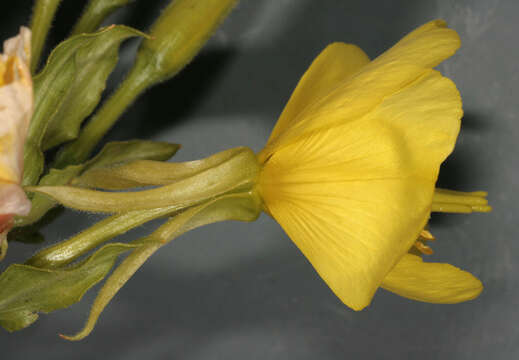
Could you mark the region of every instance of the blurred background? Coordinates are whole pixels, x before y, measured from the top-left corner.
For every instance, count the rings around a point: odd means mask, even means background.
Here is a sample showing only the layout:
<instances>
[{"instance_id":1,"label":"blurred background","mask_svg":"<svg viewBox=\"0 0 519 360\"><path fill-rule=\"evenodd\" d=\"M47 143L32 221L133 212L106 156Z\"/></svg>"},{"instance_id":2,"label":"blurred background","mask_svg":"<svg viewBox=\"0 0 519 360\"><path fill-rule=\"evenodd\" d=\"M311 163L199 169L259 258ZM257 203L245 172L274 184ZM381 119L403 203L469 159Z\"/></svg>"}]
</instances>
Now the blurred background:
<instances>
[{"instance_id":1,"label":"blurred background","mask_svg":"<svg viewBox=\"0 0 519 360\"><path fill-rule=\"evenodd\" d=\"M475 274L484 282L485 290L477 300L457 305L434 305L410 301L379 289L370 307L360 313L352 311L340 303L275 221L264 214L256 223L222 223L189 232L158 252L128 283L105 310L94 332L84 342L72 343L59 339L58 333L72 334L82 327L96 291L90 291L78 305L44 316L28 329L12 334L0 330L0 359L131 359L425 359L514 359L519 355L519 263L515 258L519 249L516 232L519 203L518 118L519 48L517 44L519 2L510 0L323 0L243 0L197 58L178 77L147 92L128 111L109 135L110 140L141 138L181 143L183 147L173 160L181 161L197 159L241 144L260 150L297 82L314 57L330 42L341 41L357 44L374 58L414 28L434 18L443 18L461 35L462 49L439 69L454 80L463 96L465 115L457 148L441 169L439 186L460 190L487 190L494 211L489 214L457 215L433 215L430 228L437 238L431 260L451 263ZM145 31L167 1L138 0L109 19L107 23L125 23ZM2 1L0 5L0 32L3 39L15 34L19 26L29 22L32 0ZM70 236L98 220L98 216L69 211L43 231L49 244ZM51 34L49 49L67 36L85 1L63 1ZM105 93L110 93L131 64L138 42L130 39L122 48L121 60ZM39 246L11 243L7 260L0 265L2 271L10 262L24 262ZM152 230L152 223L123 236L131 240Z\"/></svg>"}]
</instances>

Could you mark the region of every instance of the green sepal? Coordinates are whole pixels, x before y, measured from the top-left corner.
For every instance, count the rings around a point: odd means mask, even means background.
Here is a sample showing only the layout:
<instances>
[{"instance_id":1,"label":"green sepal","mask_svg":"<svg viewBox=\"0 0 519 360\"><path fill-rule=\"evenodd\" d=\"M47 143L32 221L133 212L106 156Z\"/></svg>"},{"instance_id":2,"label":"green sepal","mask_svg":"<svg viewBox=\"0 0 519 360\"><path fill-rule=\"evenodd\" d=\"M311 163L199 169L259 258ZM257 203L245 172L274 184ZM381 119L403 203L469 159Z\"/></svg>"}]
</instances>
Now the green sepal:
<instances>
[{"instance_id":1,"label":"green sepal","mask_svg":"<svg viewBox=\"0 0 519 360\"><path fill-rule=\"evenodd\" d=\"M14 264L8 267L0 276L0 325L9 331L15 331L27 327L38 319L38 313L46 313L67 307L79 301L85 293L89 289L104 278L113 266L118 256L123 253L141 245L137 244L121 244L117 243L104 246L85 261L66 269L60 270L43 269L26 265Z\"/></svg>"},{"instance_id":2,"label":"green sepal","mask_svg":"<svg viewBox=\"0 0 519 360\"><path fill-rule=\"evenodd\" d=\"M83 329L73 336L61 336L67 340L78 341L88 336L93 329L101 313L111 300L124 285L145 262L151 256L164 245L186 232L205 225L218 222L232 220L249 222L256 220L261 212L261 201L255 191L226 195L188 209L169 220L147 237L133 242L143 245L132 251L110 275L99 292L93 304L87 321Z\"/></svg>"},{"instance_id":3,"label":"green sepal","mask_svg":"<svg viewBox=\"0 0 519 360\"><path fill-rule=\"evenodd\" d=\"M38 252L25 263L29 265L50 269L62 267L74 261L78 258L101 244L106 242L128 231L154 219L172 215L177 210L174 208L159 208L149 210L133 211L115 215L106 218L100 221L76 235L64 241L57 243Z\"/></svg>"},{"instance_id":4,"label":"green sepal","mask_svg":"<svg viewBox=\"0 0 519 360\"><path fill-rule=\"evenodd\" d=\"M44 186L26 187L26 191L44 194L56 200L65 206L78 210L93 212L114 213L174 206L179 210L226 194L251 190L255 185L260 170L260 166L254 153L248 148L242 147L224 151L202 160L202 162L210 161L213 165L202 171L172 183L156 188L133 192L110 192L91 190L73 186ZM222 159L222 161L215 161L215 159Z\"/></svg>"},{"instance_id":5,"label":"green sepal","mask_svg":"<svg viewBox=\"0 0 519 360\"><path fill-rule=\"evenodd\" d=\"M145 140L129 140L127 141L115 141L106 144L99 153L90 160L85 163L83 171L86 171L128 163L139 160L147 160L164 161L170 159L180 149L180 145L171 143Z\"/></svg>"},{"instance_id":6,"label":"green sepal","mask_svg":"<svg viewBox=\"0 0 519 360\"><path fill-rule=\"evenodd\" d=\"M77 137L82 122L94 109L100 100L101 94L106 85L106 80L118 61L118 49L121 42L129 37L140 36L147 37L143 33L125 26L110 26L95 33L78 35L68 39L57 46L50 56L44 69L34 79L34 92L35 100L33 117L31 121L26 142L24 185L35 184L43 168L43 156L42 151Z\"/></svg>"},{"instance_id":7,"label":"green sepal","mask_svg":"<svg viewBox=\"0 0 519 360\"><path fill-rule=\"evenodd\" d=\"M181 145L162 142L158 142L142 140L129 140L131 141L113 142L107 143L98 154L90 160L83 164L69 166L64 169L52 169L40 180L39 184L48 186L57 185L66 185L72 182L73 179L92 170L107 168L112 166L119 165L138 160L153 160L160 161L167 160L173 156L179 149ZM42 194L34 194L31 200L32 205L31 211L28 216L15 218L15 226L24 226L35 223L43 217L47 212L58 204L56 201Z\"/></svg>"},{"instance_id":8,"label":"green sepal","mask_svg":"<svg viewBox=\"0 0 519 360\"><path fill-rule=\"evenodd\" d=\"M131 0L90 0L81 17L76 24L71 35L75 35L83 33L89 33L97 30L102 21L108 16L116 10L128 4Z\"/></svg>"},{"instance_id":9,"label":"green sepal","mask_svg":"<svg viewBox=\"0 0 519 360\"><path fill-rule=\"evenodd\" d=\"M95 188L111 190L120 190L133 188L171 184L203 173L211 169L222 165L244 151L240 148L219 152L204 159L186 162L174 163L176 162L164 162L149 160L137 160L132 162L128 162L114 166L99 167L95 169L91 169L80 176L74 179L71 185L91 188ZM252 155L248 151L247 156Z\"/></svg>"},{"instance_id":10,"label":"green sepal","mask_svg":"<svg viewBox=\"0 0 519 360\"><path fill-rule=\"evenodd\" d=\"M48 197L38 194L34 194L31 198L31 208L30 213L26 216L17 216L14 220L14 226L19 227L31 225L39 221L47 212L59 204ZM67 184L76 176L80 174L83 168L83 165L76 165L74 166L70 166L65 169L51 169L48 174L42 177L39 184L41 185L46 184L46 185Z\"/></svg>"}]
</instances>

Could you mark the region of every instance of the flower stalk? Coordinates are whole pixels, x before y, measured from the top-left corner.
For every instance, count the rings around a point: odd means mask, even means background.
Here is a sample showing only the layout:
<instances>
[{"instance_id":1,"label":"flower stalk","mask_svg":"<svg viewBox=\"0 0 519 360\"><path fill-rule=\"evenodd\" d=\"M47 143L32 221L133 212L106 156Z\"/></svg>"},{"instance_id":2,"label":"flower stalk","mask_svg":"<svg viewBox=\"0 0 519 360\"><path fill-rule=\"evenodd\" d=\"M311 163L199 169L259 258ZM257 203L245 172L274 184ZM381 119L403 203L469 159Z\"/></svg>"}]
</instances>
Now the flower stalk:
<instances>
[{"instance_id":1,"label":"flower stalk","mask_svg":"<svg viewBox=\"0 0 519 360\"><path fill-rule=\"evenodd\" d=\"M37 69L46 39L53 19L61 0L37 0L35 3L30 27L32 31L32 42L31 51L32 55L31 64L31 72L35 73Z\"/></svg>"},{"instance_id":2,"label":"flower stalk","mask_svg":"<svg viewBox=\"0 0 519 360\"><path fill-rule=\"evenodd\" d=\"M67 145L59 152L53 164L54 168L63 168L69 165L79 164L87 159L97 144L113 125L122 114L135 100L141 93L151 85L150 81L142 74L132 71L129 75L120 85L116 92L111 96L80 133L78 139Z\"/></svg>"},{"instance_id":3,"label":"flower stalk","mask_svg":"<svg viewBox=\"0 0 519 360\"><path fill-rule=\"evenodd\" d=\"M74 27L71 33L71 36L83 33L89 33L98 29L102 21L108 16L118 9L128 4L132 0L90 0L85 9L82 15Z\"/></svg>"}]
</instances>

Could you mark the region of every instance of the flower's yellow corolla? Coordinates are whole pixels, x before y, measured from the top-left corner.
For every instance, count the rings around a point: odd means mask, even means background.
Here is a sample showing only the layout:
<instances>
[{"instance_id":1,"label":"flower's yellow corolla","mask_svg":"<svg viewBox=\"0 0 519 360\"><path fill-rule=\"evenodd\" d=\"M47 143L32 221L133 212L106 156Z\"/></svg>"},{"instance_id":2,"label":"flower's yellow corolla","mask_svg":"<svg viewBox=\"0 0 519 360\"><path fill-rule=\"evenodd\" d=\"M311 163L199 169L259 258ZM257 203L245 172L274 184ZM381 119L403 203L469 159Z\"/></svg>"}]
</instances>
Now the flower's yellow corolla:
<instances>
[{"instance_id":1,"label":"flower's yellow corolla","mask_svg":"<svg viewBox=\"0 0 519 360\"><path fill-rule=\"evenodd\" d=\"M33 109L33 97L32 82L29 69L30 57L30 40L31 34L29 29L22 27L18 36L9 39L4 42L4 52L0 56L0 245L6 245L2 239L9 227L9 223L14 215L27 215L30 210L30 203L20 185L23 174L23 150L26 136Z\"/></svg>"},{"instance_id":2,"label":"flower's yellow corolla","mask_svg":"<svg viewBox=\"0 0 519 360\"><path fill-rule=\"evenodd\" d=\"M258 185L266 210L276 219L338 297L351 308L358 310L368 306L379 285L411 299L442 303L459 302L476 297L482 290L481 282L468 273L446 264L431 264L422 262L420 257L408 253L429 219L435 187L440 165L453 150L459 130L462 113L461 99L453 82L432 69L458 49L460 42L456 32L447 28L445 22L438 20L427 24L410 33L390 49L373 61L357 46L340 43L331 44L317 57L300 81L276 125L266 146L257 156L263 165Z\"/></svg>"}]
</instances>

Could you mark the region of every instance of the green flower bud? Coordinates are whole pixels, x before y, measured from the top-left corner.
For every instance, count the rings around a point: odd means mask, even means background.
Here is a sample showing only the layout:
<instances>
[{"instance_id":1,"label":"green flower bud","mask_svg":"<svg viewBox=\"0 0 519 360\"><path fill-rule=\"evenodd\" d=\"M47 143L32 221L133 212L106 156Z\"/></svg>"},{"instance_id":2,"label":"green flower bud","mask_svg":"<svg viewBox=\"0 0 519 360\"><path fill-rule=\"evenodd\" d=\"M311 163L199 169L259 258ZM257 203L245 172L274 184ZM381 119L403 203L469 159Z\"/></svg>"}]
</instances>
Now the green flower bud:
<instances>
[{"instance_id":1,"label":"green flower bud","mask_svg":"<svg viewBox=\"0 0 519 360\"><path fill-rule=\"evenodd\" d=\"M239 0L177 0L171 2L152 27L150 34L151 38L142 42L138 52L135 68L145 76L155 81L164 81L178 73L196 54Z\"/></svg>"}]
</instances>

